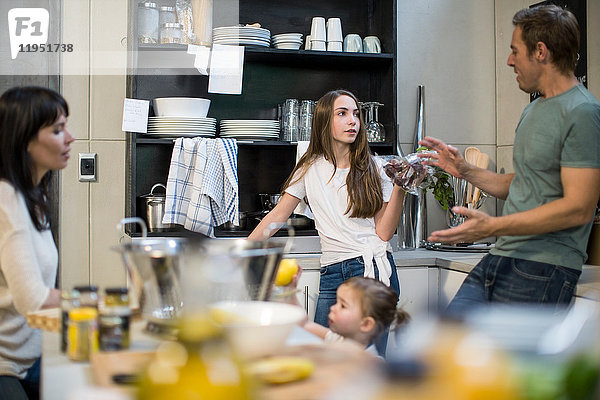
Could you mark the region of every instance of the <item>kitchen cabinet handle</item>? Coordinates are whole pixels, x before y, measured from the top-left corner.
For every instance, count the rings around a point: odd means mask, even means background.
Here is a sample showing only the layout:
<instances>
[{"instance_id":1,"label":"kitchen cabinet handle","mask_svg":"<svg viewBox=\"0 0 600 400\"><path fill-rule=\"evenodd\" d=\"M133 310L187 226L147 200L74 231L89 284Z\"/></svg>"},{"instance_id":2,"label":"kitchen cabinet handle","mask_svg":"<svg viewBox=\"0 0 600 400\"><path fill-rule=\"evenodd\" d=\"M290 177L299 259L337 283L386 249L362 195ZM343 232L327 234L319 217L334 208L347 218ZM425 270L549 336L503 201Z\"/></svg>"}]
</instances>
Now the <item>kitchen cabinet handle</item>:
<instances>
[{"instance_id":1,"label":"kitchen cabinet handle","mask_svg":"<svg viewBox=\"0 0 600 400\"><path fill-rule=\"evenodd\" d=\"M305 286L304 289L304 294L305 308L307 315L309 312L309 286Z\"/></svg>"}]
</instances>

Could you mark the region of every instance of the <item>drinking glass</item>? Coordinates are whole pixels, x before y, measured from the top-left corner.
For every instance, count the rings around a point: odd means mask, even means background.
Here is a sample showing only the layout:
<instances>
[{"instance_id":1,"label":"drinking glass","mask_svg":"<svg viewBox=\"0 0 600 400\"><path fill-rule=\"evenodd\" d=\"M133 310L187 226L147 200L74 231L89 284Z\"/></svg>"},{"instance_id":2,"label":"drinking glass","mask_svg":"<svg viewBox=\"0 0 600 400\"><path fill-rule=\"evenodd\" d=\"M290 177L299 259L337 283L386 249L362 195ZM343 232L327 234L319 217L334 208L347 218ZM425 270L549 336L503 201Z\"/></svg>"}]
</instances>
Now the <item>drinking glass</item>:
<instances>
[{"instance_id":1,"label":"drinking glass","mask_svg":"<svg viewBox=\"0 0 600 400\"><path fill-rule=\"evenodd\" d=\"M284 104L283 109L283 140L288 141L298 141L299 123L299 107L297 99L287 99Z\"/></svg>"},{"instance_id":2,"label":"drinking glass","mask_svg":"<svg viewBox=\"0 0 600 400\"><path fill-rule=\"evenodd\" d=\"M315 106L315 102L311 100L302 100L300 108L300 117L298 141L309 141L310 139L312 122L313 112Z\"/></svg>"}]
</instances>

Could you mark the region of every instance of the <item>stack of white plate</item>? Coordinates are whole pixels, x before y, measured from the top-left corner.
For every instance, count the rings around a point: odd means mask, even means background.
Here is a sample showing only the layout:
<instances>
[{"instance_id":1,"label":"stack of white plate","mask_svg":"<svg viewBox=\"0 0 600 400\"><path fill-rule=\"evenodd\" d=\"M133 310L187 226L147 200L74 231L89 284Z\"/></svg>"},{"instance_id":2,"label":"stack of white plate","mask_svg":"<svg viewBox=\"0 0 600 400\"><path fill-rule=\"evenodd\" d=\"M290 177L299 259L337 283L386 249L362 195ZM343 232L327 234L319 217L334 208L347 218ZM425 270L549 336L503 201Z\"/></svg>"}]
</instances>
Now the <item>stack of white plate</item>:
<instances>
[{"instance_id":1,"label":"stack of white plate","mask_svg":"<svg viewBox=\"0 0 600 400\"><path fill-rule=\"evenodd\" d=\"M283 34L273 35L272 42L275 48L282 49L287 49L298 50L301 46L303 42L301 33L285 33Z\"/></svg>"},{"instance_id":2,"label":"stack of white plate","mask_svg":"<svg viewBox=\"0 0 600 400\"><path fill-rule=\"evenodd\" d=\"M216 119L207 117L208 118L180 117L164 117L157 116L153 117L149 117L147 134L165 137L194 137L198 136L207 137L214 137L216 130Z\"/></svg>"},{"instance_id":3,"label":"stack of white plate","mask_svg":"<svg viewBox=\"0 0 600 400\"><path fill-rule=\"evenodd\" d=\"M232 45L257 46L270 47L270 31L263 28L244 26L231 26L229 27L218 27L213 29L213 44Z\"/></svg>"},{"instance_id":4,"label":"stack of white plate","mask_svg":"<svg viewBox=\"0 0 600 400\"><path fill-rule=\"evenodd\" d=\"M280 128L279 121L275 120L220 120L220 132L219 136L225 138L234 138L240 140L256 141L275 140L279 139Z\"/></svg>"}]
</instances>

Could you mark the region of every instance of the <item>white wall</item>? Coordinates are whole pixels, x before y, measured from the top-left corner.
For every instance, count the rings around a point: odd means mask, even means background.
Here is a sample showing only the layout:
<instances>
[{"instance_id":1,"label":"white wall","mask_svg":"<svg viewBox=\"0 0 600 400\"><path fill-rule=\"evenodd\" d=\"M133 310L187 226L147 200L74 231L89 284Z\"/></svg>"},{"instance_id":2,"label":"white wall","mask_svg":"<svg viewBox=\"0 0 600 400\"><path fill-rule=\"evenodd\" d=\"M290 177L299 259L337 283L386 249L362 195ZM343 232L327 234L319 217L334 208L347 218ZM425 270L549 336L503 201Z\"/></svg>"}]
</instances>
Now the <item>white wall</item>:
<instances>
[{"instance_id":1,"label":"white wall","mask_svg":"<svg viewBox=\"0 0 600 400\"><path fill-rule=\"evenodd\" d=\"M398 0L398 34L397 47L398 69L398 132L405 152L411 152L416 118L417 85L425 84L426 134L439 138L464 150L468 146L476 146L491 156L490 169L495 169L496 147L494 0L430 0L426 1ZM429 231L445 227L444 211L430 194L427 199ZM483 210L495 214L495 199L486 201Z\"/></svg>"}]
</instances>

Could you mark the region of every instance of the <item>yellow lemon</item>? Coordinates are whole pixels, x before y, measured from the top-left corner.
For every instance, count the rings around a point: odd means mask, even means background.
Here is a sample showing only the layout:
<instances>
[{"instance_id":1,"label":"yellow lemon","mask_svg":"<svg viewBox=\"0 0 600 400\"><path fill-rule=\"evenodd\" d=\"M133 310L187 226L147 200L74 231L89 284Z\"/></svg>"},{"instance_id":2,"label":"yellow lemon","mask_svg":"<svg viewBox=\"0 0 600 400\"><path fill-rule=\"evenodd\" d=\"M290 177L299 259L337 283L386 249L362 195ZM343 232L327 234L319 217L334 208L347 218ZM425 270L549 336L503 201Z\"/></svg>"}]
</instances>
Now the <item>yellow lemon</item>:
<instances>
[{"instance_id":1,"label":"yellow lemon","mask_svg":"<svg viewBox=\"0 0 600 400\"><path fill-rule=\"evenodd\" d=\"M279 286L284 286L289 284L292 280L295 275L298 271L298 265L295 259L284 259L280 262L276 277L275 284Z\"/></svg>"},{"instance_id":2,"label":"yellow lemon","mask_svg":"<svg viewBox=\"0 0 600 400\"><path fill-rule=\"evenodd\" d=\"M311 375L315 368L312 361L303 357L279 356L261 360L252 363L248 365L248 373L263 382L274 384L286 383L304 379Z\"/></svg>"}]
</instances>

